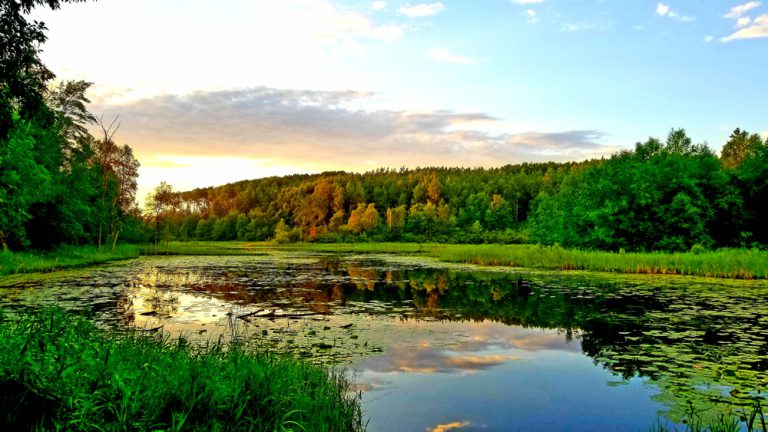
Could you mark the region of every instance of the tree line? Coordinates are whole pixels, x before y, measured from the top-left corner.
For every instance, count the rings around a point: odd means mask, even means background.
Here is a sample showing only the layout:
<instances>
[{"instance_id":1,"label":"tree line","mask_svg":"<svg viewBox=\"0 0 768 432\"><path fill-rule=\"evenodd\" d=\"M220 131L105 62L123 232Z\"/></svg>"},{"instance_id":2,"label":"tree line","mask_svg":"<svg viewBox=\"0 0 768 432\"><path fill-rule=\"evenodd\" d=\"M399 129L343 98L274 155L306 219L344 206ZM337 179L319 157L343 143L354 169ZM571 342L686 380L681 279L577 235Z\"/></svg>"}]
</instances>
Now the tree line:
<instances>
[{"instance_id":1,"label":"tree line","mask_svg":"<svg viewBox=\"0 0 768 432\"><path fill-rule=\"evenodd\" d=\"M387 241L522 241L520 227L527 220L532 200L542 191L554 192L568 171L579 163L542 163L518 165L491 169L434 168L390 170L382 169L362 174L341 172L266 178L183 192L173 192L167 184L162 184L148 197L147 205L159 237L186 240L260 240L275 239L280 242L303 241L353 241L358 240Z\"/></svg>"},{"instance_id":2,"label":"tree line","mask_svg":"<svg viewBox=\"0 0 768 432\"><path fill-rule=\"evenodd\" d=\"M719 157L705 144L693 144L683 129L672 130L665 142L652 138L612 157L575 163L526 163L495 168L456 168L382 169L362 174L339 172L266 178L180 192L163 183L148 197L147 204L156 239L198 240L295 241L424 241L471 243L494 242L530 242L592 249L666 251L768 245L768 232L761 222L768 219L768 142L758 135L735 129Z\"/></svg>"},{"instance_id":3,"label":"tree line","mask_svg":"<svg viewBox=\"0 0 768 432\"><path fill-rule=\"evenodd\" d=\"M130 147L116 143L114 136L119 125L115 120L108 124L88 112L86 92L92 83L84 81L66 81L53 85L55 76L40 60L40 47L46 40L44 24L25 19L35 6L46 6L56 10L63 3L77 2L77 0L7 0L0 3L0 148L0 249L50 249L63 243L113 245L121 238L135 241L137 233L141 233L140 213L135 204L138 163ZM89 132L89 127L102 130L97 138Z\"/></svg>"}]
</instances>

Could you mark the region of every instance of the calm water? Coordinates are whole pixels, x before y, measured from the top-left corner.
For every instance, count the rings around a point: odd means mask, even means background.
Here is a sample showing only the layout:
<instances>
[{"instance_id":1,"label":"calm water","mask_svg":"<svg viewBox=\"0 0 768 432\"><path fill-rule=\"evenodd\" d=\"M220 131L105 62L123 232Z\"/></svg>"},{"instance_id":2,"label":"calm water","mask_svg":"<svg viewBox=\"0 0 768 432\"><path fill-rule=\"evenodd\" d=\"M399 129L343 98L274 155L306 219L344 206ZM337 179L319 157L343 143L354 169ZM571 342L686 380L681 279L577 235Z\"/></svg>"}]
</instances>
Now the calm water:
<instances>
[{"instance_id":1,"label":"calm water","mask_svg":"<svg viewBox=\"0 0 768 432\"><path fill-rule=\"evenodd\" d=\"M554 272L522 273L439 263L423 258L381 255L343 256L302 253L270 253L263 256L145 258L131 263L32 278L15 278L0 282L0 305L20 309L51 305L89 312L103 325L138 327L196 339L238 338L315 362L347 368L362 397L370 431L546 430L550 431L649 430L658 420L673 426L692 409L705 419L750 408L768 387L768 290L766 282L737 282L675 277L636 277Z\"/></svg>"}]
</instances>

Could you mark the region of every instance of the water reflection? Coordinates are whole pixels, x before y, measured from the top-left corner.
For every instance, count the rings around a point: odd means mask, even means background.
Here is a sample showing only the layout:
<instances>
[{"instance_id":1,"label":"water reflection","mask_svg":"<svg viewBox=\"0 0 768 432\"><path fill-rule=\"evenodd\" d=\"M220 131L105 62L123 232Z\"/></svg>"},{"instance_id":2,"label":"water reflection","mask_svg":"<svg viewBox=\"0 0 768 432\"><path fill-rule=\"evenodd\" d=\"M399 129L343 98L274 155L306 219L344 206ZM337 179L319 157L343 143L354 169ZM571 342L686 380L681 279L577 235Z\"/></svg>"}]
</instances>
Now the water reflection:
<instances>
[{"instance_id":1,"label":"water reflection","mask_svg":"<svg viewBox=\"0 0 768 432\"><path fill-rule=\"evenodd\" d=\"M482 371L512 361L529 359L528 353L545 350L580 353L580 345L575 342L569 342L564 339L562 333L556 331L504 326L490 322L468 324L464 323L444 322L437 325L433 323L413 320L401 322L399 326L400 333L419 335L412 339L395 342L382 355L368 358L357 363L356 369L376 372L459 373L465 374Z\"/></svg>"},{"instance_id":2,"label":"water reflection","mask_svg":"<svg viewBox=\"0 0 768 432\"><path fill-rule=\"evenodd\" d=\"M470 271L467 267L444 265L401 257L341 257L299 254L261 257L187 257L142 260L129 267L110 267L71 276L0 288L0 299L6 306L21 307L54 304L77 310L91 310L101 322L146 328L161 328L174 334L242 338L263 347L291 353L315 362L353 364L361 377L360 388L374 395L404 376L427 380L429 375L442 376L442 384L462 377L481 381L499 374L520 373L558 377L563 386L572 379L562 371L567 367L589 372L593 362L608 372L592 376L597 383L571 382L598 395L634 394L644 381L653 383L653 391L642 391L640 397L663 403L668 417L678 422L691 406L706 416L716 416L763 396L768 383L768 286L763 282L725 282L691 278L617 277L586 274L565 277L548 273L523 275L502 271ZM481 418L447 416L423 420L420 429L480 428L491 423ZM655 421L647 416L662 406L629 401L617 415L630 415L628 405L643 407L641 430ZM541 381L521 391L536 394ZM605 382L634 384L607 388ZM512 396L503 392L496 396L506 400ZM484 383L485 389L494 389L494 382Z\"/></svg>"}]
</instances>

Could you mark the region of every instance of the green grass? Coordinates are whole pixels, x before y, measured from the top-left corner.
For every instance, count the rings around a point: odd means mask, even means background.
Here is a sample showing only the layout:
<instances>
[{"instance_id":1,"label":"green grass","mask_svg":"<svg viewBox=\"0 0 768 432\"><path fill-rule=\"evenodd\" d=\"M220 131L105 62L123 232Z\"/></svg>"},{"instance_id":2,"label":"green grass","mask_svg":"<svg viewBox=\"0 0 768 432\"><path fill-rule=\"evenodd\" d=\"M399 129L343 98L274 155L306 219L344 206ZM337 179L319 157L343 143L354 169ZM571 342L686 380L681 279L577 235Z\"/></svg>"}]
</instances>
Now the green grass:
<instances>
[{"instance_id":1,"label":"green grass","mask_svg":"<svg viewBox=\"0 0 768 432\"><path fill-rule=\"evenodd\" d=\"M43 254L0 252L0 276L7 274L50 271L68 267L78 267L107 261L132 258L142 255L166 254L171 255L260 255L272 250L288 250L345 253L385 253L420 254L448 262L467 263L488 266L506 266L539 269L568 270L581 270L637 274L668 274L740 279L768 279L768 251L736 249L727 249L715 251L676 253L653 252L649 253L622 253L566 249L555 246L486 244L476 245L397 243L316 243L276 244L269 242L231 242L172 242L155 245L134 246L128 245L119 246L114 252L106 248L102 252L94 247L63 248L53 253Z\"/></svg>"},{"instance_id":2,"label":"green grass","mask_svg":"<svg viewBox=\"0 0 768 432\"><path fill-rule=\"evenodd\" d=\"M13 252L6 250L0 250L0 276L13 274L39 272L49 272L65 268L82 267L111 261L137 258L140 254L140 248L135 245L119 245L115 248L107 247L100 248L93 246L65 246L50 252Z\"/></svg>"},{"instance_id":3,"label":"green grass","mask_svg":"<svg viewBox=\"0 0 768 432\"><path fill-rule=\"evenodd\" d=\"M243 254L264 253L269 249L347 253L387 253L420 254L447 262L466 263L487 266L504 266L537 269L566 270L580 270L635 274L686 275L738 279L768 279L768 251L737 249L725 249L714 251L675 253L652 252L648 253L622 253L565 249L557 246L485 244L480 245L394 243L302 243L278 245L267 243L211 242L184 243L171 242L168 250L172 253L188 253L192 251L204 254Z\"/></svg>"},{"instance_id":4,"label":"green grass","mask_svg":"<svg viewBox=\"0 0 768 432\"><path fill-rule=\"evenodd\" d=\"M112 333L101 330L85 319L52 309L32 314L0 315L0 430L102 430L107 431L184 430L215 431L254 430L349 431L362 430L359 396L348 391L348 384L343 376L284 357L248 352L243 346L212 343L202 347L193 347L181 339L174 341L136 332Z\"/></svg>"},{"instance_id":5,"label":"green grass","mask_svg":"<svg viewBox=\"0 0 768 432\"><path fill-rule=\"evenodd\" d=\"M729 249L696 253L663 253L659 252L645 253L619 253L563 249L559 247L549 247L529 245L451 245L444 248L435 249L431 254L441 260L451 262L459 262L493 266L506 266L549 269L572 270L585 270L623 273L692 275L710 277L744 279L764 279L768 277L768 251Z\"/></svg>"},{"instance_id":6,"label":"green grass","mask_svg":"<svg viewBox=\"0 0 768 432\"><path fill-rule=\"evenodd\" d=\"M212 256L227 255L257 255L264 254L266 249L276 244L271 242L250 242L228 241L192 241L188 242L176 241L164 242L158 244L142 245L140 251L142 255L208 255Z\"/></svg>"}]
</instances>

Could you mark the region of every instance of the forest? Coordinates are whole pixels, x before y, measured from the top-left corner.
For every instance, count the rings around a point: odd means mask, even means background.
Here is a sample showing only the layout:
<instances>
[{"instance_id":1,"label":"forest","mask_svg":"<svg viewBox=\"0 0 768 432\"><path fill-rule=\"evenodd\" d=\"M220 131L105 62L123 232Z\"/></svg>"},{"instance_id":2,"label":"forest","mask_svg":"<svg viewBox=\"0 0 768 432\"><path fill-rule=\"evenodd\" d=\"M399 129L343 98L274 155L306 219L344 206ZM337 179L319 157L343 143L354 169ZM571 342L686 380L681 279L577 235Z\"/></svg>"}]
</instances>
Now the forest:
<instances>
[{"instance_id":1,"label":"forest","mask_svg":"<svg viewBox=\"0 0 768 432\"><path fill-rule=\"evenodd\" d=\"M471 243L537 243L598 250L679 251L725 247L761 247L768 244L768 232L762 223L768 216L768 144L759 135L736 129L725 144L720 158L705 144L694 144L682 129L671 130L665 141L651 138L609 158L569 163L526 163L495 168L452 168L382 169L362 174L338 172L259 179L177 193L163 182L147 199L147 220L153 227L155 240L228 240L293 242L384 241Z\"/></svg>"},{"instance_id":2,"label":"forest","mask_svg":"<svg viewBox=\"0 0 768 432\"><path fill-rule=\"evenodd\" d=\"M768 219L768 143L759 136L736 128L718 155L705 144L694 144L683 129L672 129L664 142L652 137L608 158L578 162L524 163L493 168L418 168L382 169L365 173L330 172L258 179L187 191L176 191L163 182L147 197L144 212L135 204L139 163L129 146L116 141L120 118L105 119L88 112L87 92L92 83L84 81L55 81L55 75L40 61L40 47L46 40L44 23L28 22L25 16L37 5L59 8L59 0L25 0L2 4L0 72L0 248L14 250L47 250L63 245L115 245L119 242L143 243L176 240L228 240L292 242L389 241L473 243L531 243L600 250L681 251L727 247L763 247L768 245L768 229L760 222Z\"/></svg>"}]
</instances>

